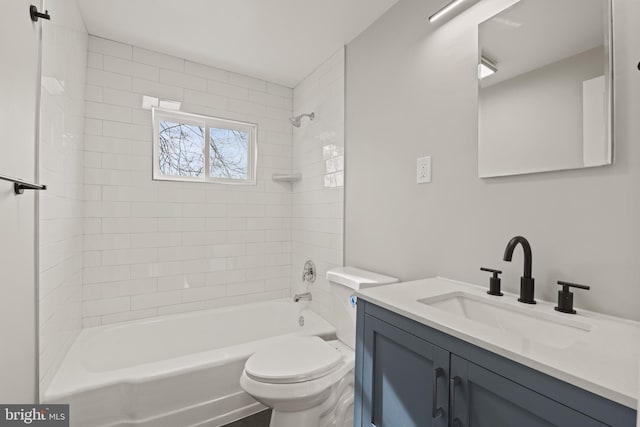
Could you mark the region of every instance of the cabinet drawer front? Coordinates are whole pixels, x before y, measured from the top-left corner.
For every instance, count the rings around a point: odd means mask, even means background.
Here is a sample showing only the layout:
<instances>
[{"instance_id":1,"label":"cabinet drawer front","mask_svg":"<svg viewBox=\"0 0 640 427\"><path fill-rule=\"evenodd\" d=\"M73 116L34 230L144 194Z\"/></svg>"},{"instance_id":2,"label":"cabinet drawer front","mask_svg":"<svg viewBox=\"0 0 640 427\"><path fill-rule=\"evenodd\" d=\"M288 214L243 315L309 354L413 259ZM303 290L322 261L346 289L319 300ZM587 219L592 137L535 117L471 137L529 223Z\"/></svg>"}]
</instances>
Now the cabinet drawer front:
<instances>
[{"instance_id":1,"label":"cabinet drawer front","mask_svg":"<svg viewBox=\"0 0 640 427\"><path fill-rule=\"evenodd\" d=\"M591 427L602 427L606 425L538 393L457 356L451 355L451 375L460 379L455 395L455 402L452 402L452 419L459 419L462 427L494 427L498 426L531 427L549 427L553 426L562 427L570 426Z\"/></svg>"},{"instance_id":2,"label":"cabinet drawer front","mask_svg":"<svg viewBox=\"0 0 640 427\"><path fill-rule=\"evenodd\" d=\"M380 427L421 426L434 426L443 427L448 425L448 373L449 353L442 349L375 318L367 316L364 331L363 383L364 401L362 419L363 425Z\"/></svg>"}]
</instances>

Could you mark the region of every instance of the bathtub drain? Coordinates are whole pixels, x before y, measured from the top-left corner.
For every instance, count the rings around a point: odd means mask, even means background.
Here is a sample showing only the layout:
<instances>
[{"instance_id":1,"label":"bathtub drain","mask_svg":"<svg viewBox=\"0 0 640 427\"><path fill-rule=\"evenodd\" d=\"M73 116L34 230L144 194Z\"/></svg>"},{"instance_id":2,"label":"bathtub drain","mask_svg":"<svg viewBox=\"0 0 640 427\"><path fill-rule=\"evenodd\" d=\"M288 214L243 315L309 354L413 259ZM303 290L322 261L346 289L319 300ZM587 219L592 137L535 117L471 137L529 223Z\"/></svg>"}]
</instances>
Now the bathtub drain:
<instances>
[{"instance_id":1,"label":"bathtub drain","mask_svg":"<svg viewBox=\"0 0 640 427\"><path fill-rule=\"evenodd\" d=\"M303 327L305 322L304 317L305 316L300 316L298 320L299 326L302 327Z\"/></svg>"}]
</instances>

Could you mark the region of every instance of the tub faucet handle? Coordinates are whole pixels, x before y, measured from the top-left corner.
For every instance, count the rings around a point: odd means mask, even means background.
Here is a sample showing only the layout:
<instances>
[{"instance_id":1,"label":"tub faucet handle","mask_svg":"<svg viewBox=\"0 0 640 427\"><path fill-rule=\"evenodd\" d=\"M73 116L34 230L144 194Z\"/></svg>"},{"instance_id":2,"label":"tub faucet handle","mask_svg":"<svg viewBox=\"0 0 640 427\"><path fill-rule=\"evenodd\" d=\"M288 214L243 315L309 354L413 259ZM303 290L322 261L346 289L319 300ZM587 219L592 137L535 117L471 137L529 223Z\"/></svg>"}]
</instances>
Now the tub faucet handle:
<instances>
[{"instance_id":1,"label":"tub faucet handle","mask_svg":"<svg viewBox=\"0 0 640 427\"><path fill-rule=\"evenodd\" d=\"M305 262L302 275L302 281L311 283L315 282L316 276L316 268L314 263L310 260L309 260Z\"/></svg>"}]
</instances>

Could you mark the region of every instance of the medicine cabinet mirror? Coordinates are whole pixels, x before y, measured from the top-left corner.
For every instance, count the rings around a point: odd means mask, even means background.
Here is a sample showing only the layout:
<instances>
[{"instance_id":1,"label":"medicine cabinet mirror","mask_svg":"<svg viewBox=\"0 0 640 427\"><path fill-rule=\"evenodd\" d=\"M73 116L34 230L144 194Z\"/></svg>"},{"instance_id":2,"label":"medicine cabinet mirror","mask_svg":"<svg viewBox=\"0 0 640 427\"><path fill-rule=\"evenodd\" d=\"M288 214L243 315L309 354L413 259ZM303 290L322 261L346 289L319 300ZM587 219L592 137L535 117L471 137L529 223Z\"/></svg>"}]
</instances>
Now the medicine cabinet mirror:
<instances>
[{"instance_id":1,"label":"medicine cabinet mirror","mask_svg":"<svg viewBox=\"0 0 640 427\"><path fill-rule=\"evenodd\" d=\"M610 165L613 161L612 114L613 85L612 26L612 0L521 0L479 25L478 77L479 81L478 120L479 125L478 146L478 162L479 176L483 178Z\"/></svg>"}]
</instances>

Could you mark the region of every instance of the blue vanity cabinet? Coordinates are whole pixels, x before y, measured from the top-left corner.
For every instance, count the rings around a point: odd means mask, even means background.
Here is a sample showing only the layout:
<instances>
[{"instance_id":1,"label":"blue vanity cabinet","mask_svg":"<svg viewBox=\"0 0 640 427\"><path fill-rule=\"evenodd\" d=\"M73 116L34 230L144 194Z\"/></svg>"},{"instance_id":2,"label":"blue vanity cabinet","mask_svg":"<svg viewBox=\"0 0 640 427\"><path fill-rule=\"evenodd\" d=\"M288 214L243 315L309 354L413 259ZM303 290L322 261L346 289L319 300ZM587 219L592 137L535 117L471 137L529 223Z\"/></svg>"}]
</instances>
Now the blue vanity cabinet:
<instances>
[{"instance_id":1,"label":"blue vanity cabinet","mask_svg":"<svg viewBox=\"0 0 640 427\"><path fill-rule=\"evenodd\" d=\"M364 343L365 351L374 356L364 359L362 392L366 397L362 411L362 425L379 427L420 426L448 427L448 402L449 352L375 318L368 318L364 326Z\"/></svg>"},{"instance_id":2,"label":"blue vanity cabinet","mask_svg":"<svg viewBox=\"0 0 640 427\"><path fill-rule=\"evenodd\" d=\"M445 427L597 427L601 426L636 427L636 411L629 408L456 338L442 332L360 299L358 303L356 337L355 427L397 427L430 426Z\"/></svg>"},{"instance_id":3,"label":"blue vanity cabinet","mask_svg":"<svg viewBox=\"0 0 640 427\"><path fill-rule=\"evenodd\" d=\"M520 427L578 426L583 427L603 427L607 425L570 408L466 360L451 354L451 403L451 410L452 426L481 427L513 426Z\"/></svg>"}]
</instances>

